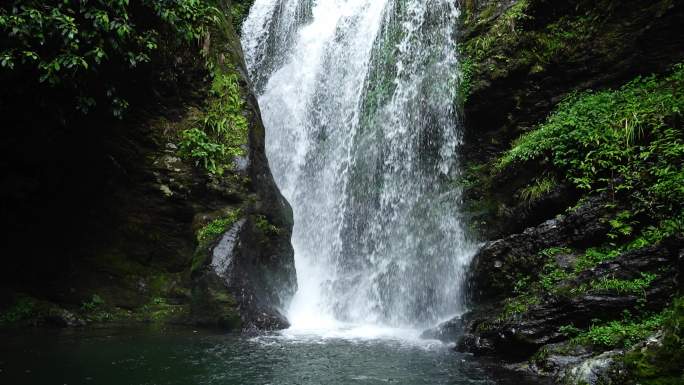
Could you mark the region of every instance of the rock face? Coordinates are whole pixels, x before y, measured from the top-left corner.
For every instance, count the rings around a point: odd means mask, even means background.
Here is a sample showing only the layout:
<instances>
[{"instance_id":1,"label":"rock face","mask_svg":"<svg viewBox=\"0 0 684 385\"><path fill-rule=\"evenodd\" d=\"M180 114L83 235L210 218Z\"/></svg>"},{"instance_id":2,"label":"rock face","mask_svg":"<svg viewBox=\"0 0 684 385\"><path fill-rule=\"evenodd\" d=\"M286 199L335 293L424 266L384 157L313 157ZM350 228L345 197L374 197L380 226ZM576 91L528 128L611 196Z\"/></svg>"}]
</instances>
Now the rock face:
<instances>
[{"instance_id":1,"label":"rock face","mask_svg":"<svg viewBox=\"0 0 684 385\"><path fill-rule=\"evenodd\" d=\"M644 318L661 312L682 294L681 278L684 249L681 226L667 237L647 238L629 245L637 233L660 226L654 219L630 206L632 192L588 191L575 186L549 153L504 169L498 169L502 156L522 134L538 128L567 96L576 92L619 87L639 76L669 73L674 65L684 60L684 36L677 32L684 18L684 3L666 0L648 2L611 0L555 2L543 0L461 0L462 22L459 38L463 79L460 86L466 132L461 150L464 167L464 207L476 233L487 240L475 256L470 269L470 312L426 332L425 337L456 342L459 350L502 358L537 374L553 377L560 384L628 384L636 381L628 374L635 369L624 367L629 344L617 346L584 341L568 330L587 333L596 325L638 326ZM641 223L618 234L620 212L637 212L632 223ZM681 115L667 123L681 130ZM681 363L668 370L681 370ZM611 181L623 176L610 174ZM679 215L676 208L670 216ZM461 331L458 337L451 331Z\"/></svg>"},{"instance_id":2,"label":"rock face","mask_svg":"<svg viewBox=\"0 0 684 385\"><path fill-rule=\"evenodd\" d=\"M293 250L289 242L293 223L291 208L280 193L273 179L265 153L265 133L257 102L249 83L238 37L233 34L222 46L221 52L232 52L234 64L239 72L246 102L245 107L250 123L248 157L241 162L246 166L238 172L238 177L248 182L239 205L241 217L225 234L206 247L200 246L198 252L203 266L193 272L193 320L206 324L230 324L234 322L232 311L236 310L240 317L242 329L281 329L290 326L282 312L296 288ZM216 268L217 257L227 260L229 267L221 271ZM232 244L220 255L218 248L227 246L221 242ZM227 289L232 297L227 299L221 293ZM226 315L216 309L231 309ZM233 238L225 239L229 235Z\"/></svg>"},{"instance_id":3,"label":"rock face","mask_svg":"<svg viewBox=\"0 0 684 385\"><path fill-rule=\"evenodd\" d=\"M594 240L603 238L610 228L604 217L608 212L601 197L594 197L583 205L569 213L547 221L538 226L529 228L519 234L513 234L505 238L488 242L484 244L474 257L470 268L471 296L473 301L480 302L496 299L511 294L517 277L524 273L530 273L534 276L536 271L531 267L541 267L544 263L543 257L537 253L542 250L557 245L576 246L590 245Z\"/></svg>"},{"instance_id":4,"label":"rock face","mask_svg":"<svg viewBox=\"0 0 684 385\"><path fill-rule=\"evenodd\" d=\"M558 284L559 292L540 299L540 303L532 305L522 313L509 318L500 317L502 309L482 308L464 316L465 332L459 343L460 349L483 354L494 353L516 357L530 355L545 345L567 340L568 336L561 332L561 327L569 325L580 328L586 328L595 320L608 320L621 319L623 311L634 309L639 301L643 302L645 307L656 310L664 307L677 287L677 278L681 272L676 267L679 254L684 248L684 239L679 238L668 240L658 245L627 252L608 262L601 263L593 268ZM658 278L642 293L618 293L603 289L591 289L590 285L601 277L609 277L626 281L637 279L646 273L658 273ZM586 288L573 293L571 289Z\"/></svg>"},{"instance_id":5,"label":"rock face","mask_svg":"<svg viewBox=\"0 0 684 385\"><path fill-rule=\"evenodd\" d=\"M684 60L684 37L677 31L684 16L684 5L677 1L663 0L649 2L605 0L598 1L574 0L562 4L544 0L459 0L464 17L458 42L463 46L468 65L464 107L465 142L460 150L466 166L485 163L509 148L511 142L543 121L557 104L572 92L620 86L638 76L667 72L673 64ZM520 232L560 213L579 198L579 193L568 186L555 186L555 193L530 204L519 204L515 199L515 192L529 180L531 175L537 175L546 168L544 164L531 164L490 181L493 186L487 189L465 189L466 205L476 201L473 220L489 240ZM488 176L476 173L472 179L482 179Z\"/></svg>"},{"instance_id":6,"label":"rock face","mask_svg":"<svg viewBox=\"0 0 684 385\"><path fill-rule=\"evenodd\" d=\"M212 31L198 51L174 52L173 68L162 68L157 71L171 78L161 80L153 90L140 89L140 100L131 100L131 109L125 121L96 116L73 122L74 127L55 127L56 121L25 116L8 123L19 127L2 148L3 220L12 230L4 235L2 254L16 256L3 268L0 310L18 306L12 293L21 293L56 303L89 319L176 322L228 328L271 329L288 326L281 311L297 287L291 243L292 211L281 195L271 175L264 147L264 129L257 103L248 80L239 40L229 20ZM211 78L223 74L235 74L248 134L243 155L222 173L209 173L201 162L182 154L181 133L202 124L215 94ZM224 260L230 264L230 273L217 272L212 261L224 235L232 230L227 218L242 224L233 234L233 246L223 253ZM219 1L224 14L231 14L231 2ZM32 155L22 153L17 149L30 145L37 149ZM205 60L214 61L213 74L206 69Z\"/></svg>"},{"instance_id":7,"label":"rock face","mask_svg":"<svg viewBox=\"0 0 684 385\"><path fill-rule=\"evenodd\" d=\"M445 342L451 342L455 341L462 335L463 331L463 325L464 323L462 317L456 317L452 319L439 324L435 327L427 330L422 333L420 337L424 339L436 339Z\"/></svg>"}]
</instances>

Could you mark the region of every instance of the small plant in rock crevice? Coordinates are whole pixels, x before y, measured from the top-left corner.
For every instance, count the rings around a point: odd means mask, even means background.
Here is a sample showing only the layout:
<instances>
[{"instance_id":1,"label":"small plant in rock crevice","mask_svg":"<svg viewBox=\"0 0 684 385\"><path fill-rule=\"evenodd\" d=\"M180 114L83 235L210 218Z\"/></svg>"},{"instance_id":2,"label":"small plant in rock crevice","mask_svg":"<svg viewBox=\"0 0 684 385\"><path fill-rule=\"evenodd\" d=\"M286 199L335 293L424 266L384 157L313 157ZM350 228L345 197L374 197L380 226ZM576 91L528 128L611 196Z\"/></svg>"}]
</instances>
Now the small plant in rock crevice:
<instances>
[{"instance_id":1,"label":"small plant in rock crevice","mask_svg":"<svg viewBox=\"0 0 684 385\"><path fill-rule=\"evenodd\" d=\"M237 222L241 215L241 210L237 209L232 211L226 216L216 219L210 222L197 231L197 241L202 244L212 241L224 233L236 222Z\"/></svg>"},{"instance_id":2,"label":"small plant in rock crevice","mask_svg":"<svg viewBox=\"0 0 684 385\"><path fill-rule=\"evenodd\" d=\"M244 101L242 96L237 74L217 72L214 76L211 92L211 99L202 116L194 122L195 127L180 132L180 153L183 157L194 161L211 174L222 175L225 171L233 168L234 159L245 155L248 138L248 123L244 113Z\"/></svg>"},{"instance_id":3,"label":"small plant in rock crevice","mask_svg":"<svg viewBox=\"0 0 684 385\"><path fill-rule=\"evenodd\" d=\"M90 300L82 302L81 305L81 310L85 312L92 312L96 310L105 304L105 302L103 298L96 294L93 294Z\"/></svg>"},{"instance_id":4,"label":"small plant in rock crevice","mask_svg":"<svg viewBox=\"0 0 684 385\"><path fill-rule=\"evenodd\" d=\"M274 236L280 234L282 230L278 227L270 223L267 218L263 215L256 215L255 218L255 224L258 229L265 235L270 236Z\"/></svg>"},{"instance_id":5,"label":"small plant in rock crevice","mask_svg":"<svg viewBox=\"0 0 684 385\"><path fill-rule=\"evenodd\" d=\"M663 326L664 321L669 315L669 309L663 312L637 319L628 316L621 320L617 320L604 323L597 323L591 326L588 330L580 332L571 341L572 343L595 346L597 348L605 350L615 348L628 348L640 341L653 334Z\"/></svg>"},{"instance_id":6,"label":"small plant in rock crevice","mask_svg":"<svg viewBox=\"0 0 684 385\"><path fill-rule=\"evenodd\" d=\"M557 183L553 177L547 176L543 176L545 177L536 178L526 186L520 189L517 195L520 201L529 205L533 203L552 191L556 187Z\"/></svg>"}]
</instances>

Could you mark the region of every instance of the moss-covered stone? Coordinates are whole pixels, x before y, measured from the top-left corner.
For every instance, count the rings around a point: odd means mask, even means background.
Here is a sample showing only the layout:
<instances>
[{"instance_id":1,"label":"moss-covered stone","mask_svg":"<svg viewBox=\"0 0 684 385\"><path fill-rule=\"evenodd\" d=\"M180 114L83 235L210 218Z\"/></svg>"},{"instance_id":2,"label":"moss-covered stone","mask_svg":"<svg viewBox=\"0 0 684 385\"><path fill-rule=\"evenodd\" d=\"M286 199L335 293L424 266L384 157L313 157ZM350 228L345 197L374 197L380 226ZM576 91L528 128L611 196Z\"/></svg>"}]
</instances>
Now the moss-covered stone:
<instances>
[{"instance_id":1,"label":"moss-covered stone","mask_svg":"<svg viewBox=\"0 0 684 385\"><path fill-rule=\"evenodd\" d=\"M632 383L637 383L647 385L669 385L680 384L684 382L684 300L680 297L675 299L672 306L664 320L664 326L662 334L656 338L628 352L624 357L624 365L631 375L626 379Z\"/></svg>"}]
</instances>

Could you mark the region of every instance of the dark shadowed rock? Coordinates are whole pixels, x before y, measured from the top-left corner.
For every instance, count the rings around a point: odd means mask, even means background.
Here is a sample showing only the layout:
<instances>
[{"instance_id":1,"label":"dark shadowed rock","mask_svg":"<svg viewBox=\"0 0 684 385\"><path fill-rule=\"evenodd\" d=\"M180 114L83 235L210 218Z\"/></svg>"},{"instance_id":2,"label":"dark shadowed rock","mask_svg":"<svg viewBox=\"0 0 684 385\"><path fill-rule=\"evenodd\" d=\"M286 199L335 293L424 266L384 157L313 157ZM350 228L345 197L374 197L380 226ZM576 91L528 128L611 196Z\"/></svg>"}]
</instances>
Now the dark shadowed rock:
<instances>
[{"instance_id":1,"label":"dark shadowed rock","mask_svg":"<svg viewBox=\"0 0 684 385\"><path fill-rule=\"evenodd\" d=\"M475 255L469 271L471 286L470 295L475 302L500 298L510 294L518 277L523 275L536 276L544 262L543 257L538 254L541 250L554 246L580 246L590 244L594 241L605 236L610 227L603 218L609 212L602 197L593 197L572 212L547 221L536 227L526 229L523 233L511 235L505 238L487 242Z\"/></svg>"},{"instance_id":2,"label":"dark shadowed rock","mask_svg":"<svg viewBox=\"0 0 684 385\"><path fill-rule=\"evenodd\" d=\"M558 294L545 296L539 304L531 305L522 313L509 317L501 317L503 305L480 306L473 311L464 315L464 334L458 345L459 350L482 354L496 354L518 359L529 357L542 346L568 340L567 336L559 331L560 326L571 325L580 328L588 328L594 320L607 321L621 319L623 311L634 309L637 304L643 303L643 310L659 311L671 300L671 296L676 290L679 273L676 263L684 245L684 239L675 237L665 240L659 244L627 252L610 261L602 263L558 285ZM617 279L630 280L642 277L642 273L650 273L657 274L657 279L650 284L643 294L643 299L637 294L613 292L609 290L590 289L590 284L601 277L612 277ZM568 289L586 287L585 291L574 294Z\"/></svg>"},{"instance_id":3,"label":"dark shadowed rock","mask_svg":"<svg viewBox=\"0 0 684 385\"><path fill-rule=\"evenodd\" d=\"M463 329L463 322L460 316L458 316L451 319L440 324L433 328L425 330L420 337L424 339L436 339L445 342L456 342L458 338L462 333Z\"/></svg>"}]
</instances>

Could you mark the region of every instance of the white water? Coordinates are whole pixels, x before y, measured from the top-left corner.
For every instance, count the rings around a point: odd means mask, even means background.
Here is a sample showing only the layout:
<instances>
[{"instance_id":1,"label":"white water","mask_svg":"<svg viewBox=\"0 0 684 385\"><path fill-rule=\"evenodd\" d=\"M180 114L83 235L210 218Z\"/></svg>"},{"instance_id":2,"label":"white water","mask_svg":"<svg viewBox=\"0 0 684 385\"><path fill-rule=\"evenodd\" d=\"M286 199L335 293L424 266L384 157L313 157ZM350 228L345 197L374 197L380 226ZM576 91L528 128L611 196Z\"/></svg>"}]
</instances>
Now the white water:
<instances>
[{"instance_id":1,"label":"white water","mask_svg":"<svg viewBox=\"0 0 684 385\"><path fill-rule=\"evenodd\" d=\"M460 190L449 183L458 172L456 149L461 135L457 106L458 60L455 37L458 13L453 0L256 0L242 31L246 58L259 100L267 134L267 154L276 182L294 209L295 221L293 242L299 288L288 311L292 332L372 336L411 335L416 328L427 327L462 310L462 290L465 270L475 248L466 238L459 216Z\"/></svg>"}]
</instances>

